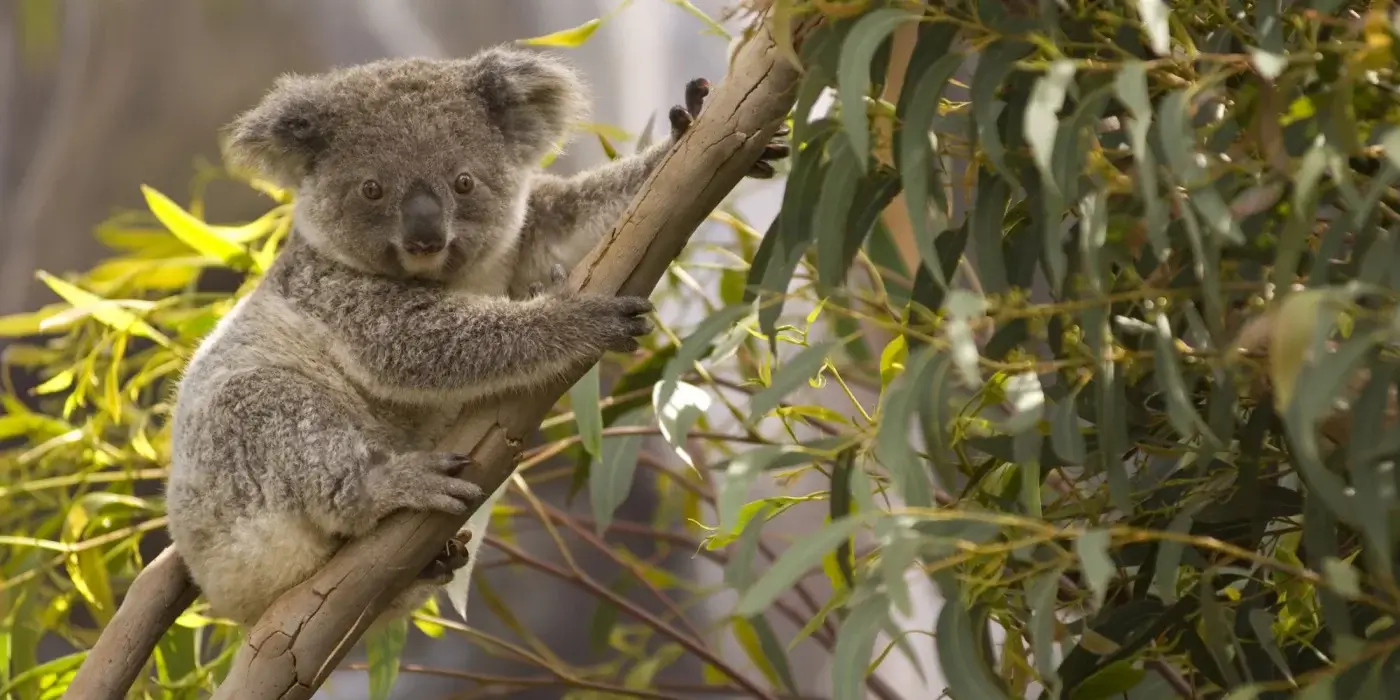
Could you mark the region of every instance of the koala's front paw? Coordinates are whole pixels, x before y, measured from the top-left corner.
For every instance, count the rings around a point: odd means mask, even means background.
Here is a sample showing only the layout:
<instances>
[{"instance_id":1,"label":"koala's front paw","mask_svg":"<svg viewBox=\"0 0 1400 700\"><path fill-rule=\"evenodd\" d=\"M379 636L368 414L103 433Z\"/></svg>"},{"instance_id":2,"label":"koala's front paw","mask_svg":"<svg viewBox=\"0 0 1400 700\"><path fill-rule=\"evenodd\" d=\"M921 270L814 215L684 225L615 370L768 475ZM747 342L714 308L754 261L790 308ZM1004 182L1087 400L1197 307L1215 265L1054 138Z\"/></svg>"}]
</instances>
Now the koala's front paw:
<instances>
[{"instance_id":1,"label":"koala's front paw","mask_svg":"<svg viewBox=\"0 0 1400 700\"><path fill-rule=\"evenodd\" d=\"M568 280L568 270L561 264L556 263L551 269L549 282L537 282L532 284L529 289L530 298L541 296L548 293L565 293Z\"/></svg>"},{"instance_id":2,"label":"koala's front paw","mask_svg":"<svg viewBox=\"0 0 1400 700\"><path fill-rule=\"evenodd\" d=\"M470 557L468 545L473 538L473 533L468 529L464 528L445 544L443 549L439 551L434 560L427 565L419 575L418 579L432 581L440 585L444 585L452 580L455 573L469 563Z\"/></svg>"},{"instance_id":3,"label":"koala's front paw","mask_svg":"<svg viewBox=\"0 0 1400 700\"><path fill-rule=\"evenodd\" d=\"M602 349L626 353L635 352L640 346L636 338L651 333L652 327L645 315L653 310L653 306L647 299L638 297L583 296L576 298L582 310L583 332Z\"/></svg>"},{"instance_id":4,"label":"koala's front paw","mask_svg":"<svg viewBox=\"0 0 1400 700\"><path fill-rule=\"evenodd\" d=\"M685 106L677 105L671 108L669 114L672 142L676 141L687 131L701 111L704 101L710 90L710 84L705 78L696 78L687 83L685 93ZM790 143L784 138L791 132L787 124L782 124L772 138L747 176L759 179L771 179L776 173L773 161L780 160L789 156L791 151Z\"/></svg>"},{"instance_id":5,"label":"koala's front paw","mask_svg":"<svg viewBox=\"0 0 1400 700\"><path fill-rule=\"evenodd\" d=\"M371 472L368 485L376 516L380 518L400 509L438 511L455 515L465 515L484 502L486 495L483 488L460 477L473 463L469 456L449 453L416 452L398 455L389 461L385 467Z\"/></svg>"}]
</instances>

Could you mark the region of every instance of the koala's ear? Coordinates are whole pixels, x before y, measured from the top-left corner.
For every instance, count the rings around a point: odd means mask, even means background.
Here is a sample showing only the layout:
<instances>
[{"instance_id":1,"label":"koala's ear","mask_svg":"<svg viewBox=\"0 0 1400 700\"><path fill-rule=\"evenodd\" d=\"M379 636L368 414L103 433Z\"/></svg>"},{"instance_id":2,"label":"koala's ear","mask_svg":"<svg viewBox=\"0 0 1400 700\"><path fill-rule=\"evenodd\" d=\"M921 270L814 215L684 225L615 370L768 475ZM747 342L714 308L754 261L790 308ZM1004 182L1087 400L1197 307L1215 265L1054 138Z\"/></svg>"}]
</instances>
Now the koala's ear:
<instances>
[{"instance_id":1,"label":"koala's ear","mask_svg":"<svg viewBox=\"0 0 1400 700\"><path fill-rule=\"evenodd\" d=\"M587 110L586 85L581 74L567 63L542 53L504 46L487 49L466 62L466 83L469 91L479 99L493 125L500 130L508 145L523 162L536 162L558 143L572 123L585 118Z\"/></svg>"},{"instance_id":2,"label":"koala's ear","mask_svg":"<svg viewBox=\"0 0 1400 700\"><path fill-rule=\"evenodd\" d=\"M257 106L239 116L226 128L223 146L225 158L232 168L249 170L283 187L295 187L313 168L317 159L330 144L332 133L330 126L331 110L325 99L321 83L316 78L294 75L285 75L278 79L273 88Z\"/></svg>"}]
</instances>

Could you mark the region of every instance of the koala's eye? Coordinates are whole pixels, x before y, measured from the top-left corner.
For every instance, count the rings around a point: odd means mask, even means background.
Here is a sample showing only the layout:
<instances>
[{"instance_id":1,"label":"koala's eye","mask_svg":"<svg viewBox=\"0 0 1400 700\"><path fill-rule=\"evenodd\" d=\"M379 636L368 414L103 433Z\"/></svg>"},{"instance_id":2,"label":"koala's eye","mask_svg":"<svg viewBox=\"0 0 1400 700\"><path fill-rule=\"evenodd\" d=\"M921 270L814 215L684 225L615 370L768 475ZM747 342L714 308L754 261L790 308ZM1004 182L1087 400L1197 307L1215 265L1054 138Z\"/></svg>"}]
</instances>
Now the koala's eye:
<instances>
[{"instance_id":1,"label":"koala's eye","mask_svg":"<svg viewBox=\"0 0 1400 700\"><path fill-rule=\"evenodd\" d=\"M468 173L461 173L456 176L453 184L454 190L459 194L468 194L474 187L474 179Z\"/></svg>"},{"instance_id":2,"label":"koala's eye","mask_svg":"<svg viewBox=\"0 0 1400 700\"><path fill-rule=\"evenodd\" d=\"M363 182L360 189L362 196L369 200L379 200L383 195L383 190L381 185L376 181L371 179Z\"/></svg>"}]
</instances>

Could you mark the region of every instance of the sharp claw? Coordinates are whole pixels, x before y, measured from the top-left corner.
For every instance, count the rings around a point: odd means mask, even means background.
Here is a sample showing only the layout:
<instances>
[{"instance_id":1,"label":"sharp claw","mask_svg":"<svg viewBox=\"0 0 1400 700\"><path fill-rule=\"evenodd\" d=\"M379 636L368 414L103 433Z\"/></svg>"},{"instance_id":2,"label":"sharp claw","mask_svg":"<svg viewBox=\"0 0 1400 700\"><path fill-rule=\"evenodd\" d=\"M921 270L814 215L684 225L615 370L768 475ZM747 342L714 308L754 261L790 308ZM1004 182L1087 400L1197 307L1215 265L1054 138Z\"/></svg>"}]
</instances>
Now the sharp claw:
<instances>
[{"instance_id":1,"label":"sharp claw","mask_svg":"<svg viewBox=\"0 0 1400 700\"><path fill-rule=\"evenodd\" d=\"M784 121L779 127L775 133L775 136L785 136L791 133L791 127Z\"/></svg>"},{"instance_id":2,"label":"sharp claw","mask_svg":"<svg viewBox=\"0 0 1400 700\"><path fill-rule=\"evenodd\" d=\"M761 157L766 160L785 157L790 155L791 149L790 144L783 142L770 142L765 148Z\"/></svg>"},{"instance_id":3,"label":"sharp claw","mask_svg":"<svg viewBox=\"0 0 1400 700\"><path fill-rule=\"evenodd\" d=\"M685 106L690 115L697 116L700 112L703 106L704 99L708 96L711 88L709 81L703 78L696 78L687 83L685 91Z\"/></svg>"},{"instance_id":4,"label":"sharp claw","mask_svg":"<svg viewBox=\"0 0 1400 700\"><path fill-rule=\"evenodd\" d=\"M757 179L769 179L775 176L776 171L773 165L765 161L757 161L747 176Z\"/></svg>"},{"instance_id":5,"label":"sharp claw","mask_svg":"<svg viewBox=\"0 0 1400 700\"><path fill-rule=\"evenodd\" d=\"M673 137L678 137L686 131L694 121L692 117L682 106L675 106L671 108L669 115Z\"/></svg>"}]
</instances>

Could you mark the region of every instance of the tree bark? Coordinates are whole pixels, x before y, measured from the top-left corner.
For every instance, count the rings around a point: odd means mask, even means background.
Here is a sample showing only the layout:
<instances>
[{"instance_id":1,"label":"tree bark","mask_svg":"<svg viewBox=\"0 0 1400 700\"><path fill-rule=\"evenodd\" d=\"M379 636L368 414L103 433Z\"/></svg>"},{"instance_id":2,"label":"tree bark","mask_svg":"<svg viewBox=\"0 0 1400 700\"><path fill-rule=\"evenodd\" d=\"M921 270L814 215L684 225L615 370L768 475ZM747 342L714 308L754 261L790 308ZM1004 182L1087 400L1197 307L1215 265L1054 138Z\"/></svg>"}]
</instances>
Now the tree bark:
<instances>
[{"instance_id":1,"label":"tree bark","mask_svg":"<svg viewBox=\"0 0 1400 700\"><path fill-rule=\"evenodd\" d=\"M122 700L144 667L152 651L164 633L199 594L176 551L172 547L164 550L141 571L128 590L125 599L87 656L67 691L66 697L99 700Z\"/></svg>"},{"instance_id":2,"label":"tree bark","mask_svg":"<svg viewBox=\"0 0 1400 700\"><path fill-rule=\"evenodd\" d=\"M727 76L710 95L701 114L644 185L617 225L573 272L571 287L594 294L649 295L694 231L748 173L793 103L799 72L776 52L766 22L758 21L755 33L735 56ZM464 524L469 516L403 512L386 519L372 534L347 544L317 575L281 596L248 633L214 699L309 699L373 620ZM194 590L174 549L168 549L144 570L70 686L70 697L119 700L139 673L162 634L194 596ZM442 450L471 453L480 470L471 477L490 492L500 487L512 475L525 434L535 429L559 397L578 379L574 376L542 389L474 409L443 444ZM797 42L817 21L810 18L793 31Z\"/></svg>"}]
</instances>

